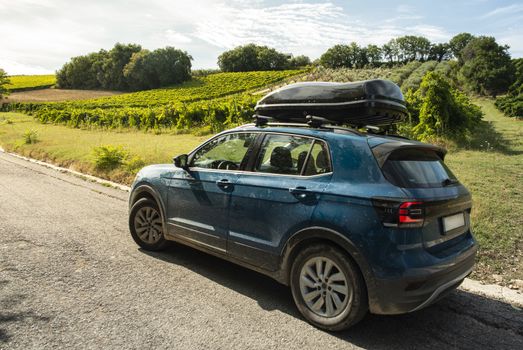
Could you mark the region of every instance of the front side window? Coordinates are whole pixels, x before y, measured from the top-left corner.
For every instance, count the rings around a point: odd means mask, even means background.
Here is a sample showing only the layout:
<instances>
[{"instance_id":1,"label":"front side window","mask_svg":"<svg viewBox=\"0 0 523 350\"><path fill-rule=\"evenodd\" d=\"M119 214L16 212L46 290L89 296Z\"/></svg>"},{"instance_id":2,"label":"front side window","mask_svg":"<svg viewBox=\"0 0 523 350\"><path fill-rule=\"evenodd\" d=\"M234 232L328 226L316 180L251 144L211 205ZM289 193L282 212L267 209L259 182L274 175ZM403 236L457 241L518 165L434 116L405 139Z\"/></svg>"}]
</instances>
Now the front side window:
<instances>
[{"instance_id":1,"label":"front side window","mask_svg":"<svg viewBox=\"0 0 523 350\"><path fill-rule=\"evenodd\" d=\"M238 170L242 168L246 159L247 152L254 141L256 136L254 133L238 133L234 134L228 134L217 138L207 143L194 154L190 166L193 167L211 169L234 170Z\"/></svg>"},{"instance_id":2,"label":"front side window","mask_svg":"<svg viewBox=\"0 0 523 350\"><path fill-rule=\"evenodd\" d=\"M326 146L320 141L316 141L310 138L291 135L268 134L265 137L260 149L255 165L254 171L264 173L295 175L313 175L330 171L329 158L326 152ZM316 162L319 154L320 156L319 169ZM321 154L324 150L323 159Z\"/></svg>"}]
</instances>

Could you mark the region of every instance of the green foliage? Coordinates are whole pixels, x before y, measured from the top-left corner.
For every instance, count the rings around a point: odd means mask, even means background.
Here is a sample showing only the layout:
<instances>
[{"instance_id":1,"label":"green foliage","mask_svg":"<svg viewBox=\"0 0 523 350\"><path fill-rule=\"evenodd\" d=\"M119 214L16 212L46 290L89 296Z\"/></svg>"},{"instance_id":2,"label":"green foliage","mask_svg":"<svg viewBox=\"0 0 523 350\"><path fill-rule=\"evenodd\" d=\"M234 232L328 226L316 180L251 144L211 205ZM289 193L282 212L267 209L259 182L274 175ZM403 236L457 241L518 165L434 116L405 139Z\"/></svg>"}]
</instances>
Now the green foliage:
<instances>
[{"instance_id":1,"label":"green foliage","mask_svg":"<svg viewBox=\"0 0 523 350\"><path fill-rule=\"evenodd\" d=\"M474 36L469 33L464 32L466 33L461 33L454 36L449 42L449 47L451 52L454 57L458 59L461 65L462 63L462 51L467 45L474 37Z\"/></svg>"},{"instance_id":2,"label":"green foliage","mask_svg":"<svg viewBox=\"0 0 523 350\"><path fill-rule=\"evenodd\" d=\"M9 77L10 83L7 88L11 92L31 90L46 88L53 86L56 82L56 78L54 74L52 75L17 75Z\"/></svg>"},{"instance_id":3,"label":"green foliage","mask_svg":"<svg viewBox=\"0 0 523 350\"><path fill-rule=\"evenodd\" d=\"M146 163L143 159L138 156L134 156L130 157L127 157L123 164L126 171L127 171L132 174L135 174L142 168L146 165Z\"/></svg>"},{"instance_id":4,"label":"green foliage","mask_svg":"<svg viewBox=\"0 0 523 350\"><path fill-rule=\"evenodd\" d=\"M463 64L460 70L460 77L467 89L473 92L485 95L495 96L506 91L514 81L514 77L515 69L511 61L508 52L508 46L502 46L496 43L495 38L483 36L471 39L461 52L461 57Z\"/></svg>"},{"instance_id":5,"label":"green foliage","mask_svg":"<svg viewBox=\"0 0 523 350\"><path fill-rule=\"evenodd\" d=\"M362 68L369 65L374 66L378 66L381 61L381 49L375 45L370 45L366 47L360 47L357 43L353 42L348 45L336 45L328 49L320 58L321 65L327 68Z\"/></svg>"},{"instance_id":6,"label":"green foliage","mask_svg":"<svg viewBox=\"0 0 523 350\"><path fill-rule=\"evenodd\" d=\"M422 64L410 74L408 78L401 84L402 91L407 91L412 89L415 90L418 88L424 76L429 72L434 70L439 63L436 61L427 61Z\"/></svg>"},{"instance_id":7,"label":"green foliage","mask_svg":"<svg viewBox=\"0 0 523 350\"><path fill-rule=\"evenodd\" d=\"M290 56L279 52L272 48L265 46L261 46L253 44L247 44L249 45L239 46L231 50L223 52L218 58L218 64L221 70L225 72L240 72L255 71L278 70L288 69Z\"/></svg>"},{"instance_id":8,"label":"green foliage","mask_svg":"<svg viewBox=\"0 0 523 350\"><path fill-rule=\"evenodd\" d=\"M516 80L509 89L509 93L505 96L497 98L495 102L496 107L502 111L503 111L505 115L518 119L523 119L523 57L518 59L513 59L512 61L516 71L515 78L516 76Z\"/></svg>"},{"instance_id":9,"label":"green foliage","mask_svg":"<svg viewBox=\"0 0 523 350\"><path fill-rule=\"evenodd\" d=\"M160 87L184 81L190 79L191 57L185 52L169 47L152 51L142 50L141 46L132 44L125 45L118 43L109 51L102 50L98 52L72 58L70 62L66 63L61 69L56 72L57 85L62 88L91 89L118 90L131 90Z\"/></svg>"},{"instance_id":10,"label":"green foliage","mask_svg":"<svg viewBox=\"0 0 523 350\"><path fill-rule=\"evenodd\" d=\"M309 57L304 55L300 55L295 57L291 57L289 61L289 68L294 69L302 68L311 65L311 61Z\"/></svg>"},{"instance_id":11,"label":"green foliage","mask_svg":"<svg viewBox=\"0 0 523 350\"><path fill-rule=\"evenodd\" d=\"M171 47L167 47L153 51L143 50L132 55L130 60L124 69L124 76L130 90L136 90L151 89L160 86L167 86L183 82L190 79L191 75L191 57L184 52Z\"/></svg>"},{"instance_id":12,"label":"green foliage","mask_svg":"<svg viewBox=\"0 0 523 350\"><path fill-rule=\"evenodd\" d=\"M38 142L38 135L37 131L33 130L26 130L23 135L24 144L34 144Z\"/></svg>"},{"instance_id":13,"label":"green foliage","mask_svg":"<svg viewBox=\"0 0 523 350\"><path fill-rule=\"evenodd\" d=\"M244 92L261 87L265 87L302 72L297 70L283 71L232 73L217 73L201 77L169 89L157 89L90 100L46 103L14 103L9 106L10 110L16 110L30 113L39 121L45 123L65 124L72 127L98 127L115 129L129 127L147 130L157 130L165 128L182 129L194 128L205 125L209 126L213 132L248 121L252 115L254 106L259 96L253 96Z\"/></svg>"},{"instance_id":14,"label":"green foliage","mask_svg":"<svg viewBox=\"0 0 523 350\"><path fill-rule=\"evenodd\" d=\"M114 169L120 167L129 156L128 152L120 146L106 145L101 146L93 148L94 163L96 168L103 171L109 171Z\"/></svg>"},{"instance_id":15,"label":"green foliage","mask_svg":"<svg viewBox=\"0 0 523 350\"><path fill-rule=\"evenodd\" d=\"M8 77L6 72L2 69L0 69L0 98L1 100L3 96L8 94L8 92L7 85L10 84L10 80Z\"/></svg>"},{"instance_id":16,"label":"green foliage","mask_svg":"<svg viewBox=\"0 0 523 350\"><path fill-rule=\"evenodd\" d=\"M478 125L482 117L482 113L479 107L475 106L465 94L456 89L443 77L435 72L429 72L424 77L419 88L416 92L410 92L406 94L406 100L410 111L412 128L412 134L420 140L427 140L433 137L438 137L445 136L451 138L460 137Z\"/></svg>"}]
</instances>

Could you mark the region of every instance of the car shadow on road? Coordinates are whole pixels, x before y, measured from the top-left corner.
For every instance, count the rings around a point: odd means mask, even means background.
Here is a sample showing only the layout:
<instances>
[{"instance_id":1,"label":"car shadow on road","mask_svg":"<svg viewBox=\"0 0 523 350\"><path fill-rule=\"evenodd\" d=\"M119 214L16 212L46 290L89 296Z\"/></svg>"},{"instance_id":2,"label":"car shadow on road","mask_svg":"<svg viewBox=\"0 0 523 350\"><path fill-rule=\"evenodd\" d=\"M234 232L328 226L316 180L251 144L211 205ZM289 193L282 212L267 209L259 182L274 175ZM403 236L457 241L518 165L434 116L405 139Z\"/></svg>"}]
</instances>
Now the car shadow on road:
<instances>
[{"instance_id":1,"label":"car shadow on road","mask_svg":"<svg viewBox=\"0 0 523 350\"><path fill-rule=\"evenodd\" d=\"M461 348L461 349L490 347L500 349L523 349L523 310L506 303L463 291L457 290L436 304L423 310L409 314L393 316L368 315L358 324L347 331L329 334L361 347L373 349L416 348ZM304 320L295 308L289 288L263 275L193 249L177 244L165 252L151 252L140 250L145 254L158 259L187 268L200 275L257 301L263 310L278 310L298 319Z\"/></svg>"}]
</instances>

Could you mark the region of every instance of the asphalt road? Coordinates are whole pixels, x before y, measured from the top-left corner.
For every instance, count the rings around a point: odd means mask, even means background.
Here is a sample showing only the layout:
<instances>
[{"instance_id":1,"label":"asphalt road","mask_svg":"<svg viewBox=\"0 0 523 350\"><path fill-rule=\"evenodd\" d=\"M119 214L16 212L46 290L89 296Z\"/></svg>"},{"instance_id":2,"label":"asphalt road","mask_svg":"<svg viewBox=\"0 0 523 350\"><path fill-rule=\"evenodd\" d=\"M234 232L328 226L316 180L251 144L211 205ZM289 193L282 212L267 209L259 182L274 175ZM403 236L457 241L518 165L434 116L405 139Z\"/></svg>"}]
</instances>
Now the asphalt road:
<instances>
[{"instance_id":1,"label":"asphalt road","mask_svg":"<svg viewBox=\"0 0 523 350\"><path fill-rule=\"evenodd\" d=\"M127 231L127 193L95 184L0 153L0 349L114 348L243 349L343 349L357 348L386 349L431 348L435 349L464 348L523 349L523 312L504 303L458 290L434 306L415 313L398 316L368 316L351 330L341 333L327 333L314 328L305 322L294 307L289 290L266 277L191 249L176 245L166 252L153 254L139 250Z\"/></svg>"}]
</instances>

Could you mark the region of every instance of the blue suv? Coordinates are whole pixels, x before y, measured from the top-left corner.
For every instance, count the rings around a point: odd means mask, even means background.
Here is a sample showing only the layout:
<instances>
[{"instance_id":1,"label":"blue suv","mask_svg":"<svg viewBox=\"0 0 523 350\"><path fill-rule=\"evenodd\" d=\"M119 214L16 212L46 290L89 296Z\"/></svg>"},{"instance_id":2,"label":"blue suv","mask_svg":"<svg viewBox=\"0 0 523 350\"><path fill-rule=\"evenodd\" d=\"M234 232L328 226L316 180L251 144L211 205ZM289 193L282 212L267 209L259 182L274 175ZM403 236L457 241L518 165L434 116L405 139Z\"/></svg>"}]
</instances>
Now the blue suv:
<instances>
[{"instance_id":1,"label":"blue suv","mask_svg":"<svg viewBox=\"0 0 523 350\"><path fill-rule=\"evenodd\" d=\"M308 126L304 124L267 123L263 125L247 125L220 133L188 154L176 157L173 164L147 166L139 172L132 186L129 221L132 238L145 250L160 250L167 246L168 241L175 241L223 258L269 276L290 287L297 308L309 322L323 329L333 331L345 329L358 322L369 311L378 314L400 314L424 308L458 286L473 268L477 246L470 229L471 195L444 164L445 149L397 137L363 133L352 129L322 125Z\"/></svg>"}]
</instances>

